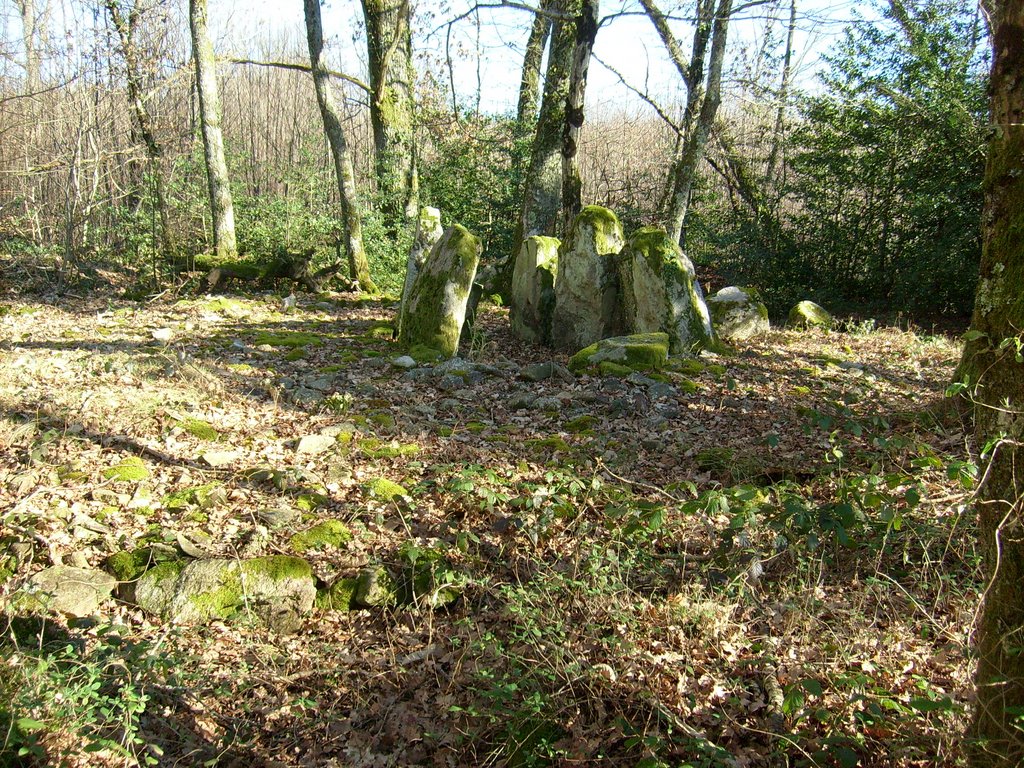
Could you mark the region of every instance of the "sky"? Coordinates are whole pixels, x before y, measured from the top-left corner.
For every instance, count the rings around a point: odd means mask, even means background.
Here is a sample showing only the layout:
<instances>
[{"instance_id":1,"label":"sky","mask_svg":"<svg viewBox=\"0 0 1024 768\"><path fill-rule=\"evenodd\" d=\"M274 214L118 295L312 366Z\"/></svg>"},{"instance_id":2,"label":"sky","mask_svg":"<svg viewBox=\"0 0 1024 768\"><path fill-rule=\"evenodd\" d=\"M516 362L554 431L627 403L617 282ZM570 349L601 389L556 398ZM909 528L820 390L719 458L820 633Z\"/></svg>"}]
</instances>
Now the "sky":
<instances>
[{"instance_id":1,"label":"sky","mask_svg":"<svg viewBox=\"0 0 1024 768\"><path fill-rule=\"evenodd\" d=\"M421 0L417 5L417 30L414 47L448 79L446 60L451 53L458 102L471 108L478 106L484 112L504 112L515 109L523 52L532 15L517 8L486 8L470 14L449 29L448 21L467 12L473 4L468 0ZM611 70L617 71L634 88L646 91L660 103L678 102L684 94L681 82L648 18L638 14L639 4L628 0L602 0L601 15L606 19L598 36L588 82L588 110L640 109L642 102ZM238 54L259 50L268 40L285 33L300 47L304 42L300 2L210 0L211 19L218 30L218 52ZM847 25L856 20L855 8L868 13L867 3L854 1L798 0L799 21L795 47L799 83L811 86L822 54ZM333 62L345 71L362 75L365 71L359 0L329 0L323 7L323 24ZM740 14L730 28L731 51L757 51L764 34L766 14L770 11L780 22L774 26L779 44L784 41L784 23L788 18L788 1L758 6ZM690 26L678 21L673 27L685 47ZM672 6L667 0L661 6L667 13Z\"/></svg>"},{"instance_id":2,"label":"sky","mask_svg":"<svg viewBox=\"0 0 1024 768\"><path fill-rule=\"evenodd\" d=\"M472 14L473 0L413 0L416 13L414 45L421 69L433 69L449 84L447 61L451 57L456 98L462 106L496 114L513 110L517 99L523 51L533 14L510 7L483 8ZM664 105L678 104L685 95L679 78L649 20L639 13L636 0L601 0L601 15L605 19L598 36L588 82L587 107L589 112L638 112L647 109L633 91L621 83L618 76ZM217 55L256 58L282 58L281 41L296 60L306 56L301 0L208 0ZM795 48L798 86L813 87L821 55L859 14L870 14L870 4L853 0L798 0L799 21ZM335 67L365 78L365 49L359 0L327 0L322 11L328 52ZM774 29L780 52L789 0L767 0L739 14L730 27L730 49L734 57L745 51L755 67L768 16L777 19ZM89 21L90 12L82 0L48 0L54 8L54 37L74 45L74 30ZM7 49L20 61L20 22L12 0L0 0ZM677 21L673 27L684 48L688 46L689 24ZM182 24L187 26L187 4L182 0L177 1ZM667 14L680 2L664 0L660 5ZM502 0L480 0L480 5L498 5ZM774 81L778 76L776 67L768 68ZM684 0L682 15L694 1ZM464 14L465 18L452 25L447 22ZM739 7L751 4L737 0Z\"/></svg>"}]
</instances>

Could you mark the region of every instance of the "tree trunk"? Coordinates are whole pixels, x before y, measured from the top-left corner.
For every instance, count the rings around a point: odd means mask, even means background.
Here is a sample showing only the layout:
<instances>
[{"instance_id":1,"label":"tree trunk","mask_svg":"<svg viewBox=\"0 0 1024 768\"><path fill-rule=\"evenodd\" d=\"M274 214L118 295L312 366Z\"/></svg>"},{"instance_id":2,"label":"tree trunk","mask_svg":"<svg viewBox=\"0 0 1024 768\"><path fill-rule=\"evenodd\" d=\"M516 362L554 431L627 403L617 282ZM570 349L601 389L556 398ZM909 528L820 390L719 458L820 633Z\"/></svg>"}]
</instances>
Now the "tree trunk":
<instances>
[{"instance_id":1,"label":"tree trunk","mask_svg":"<svg viewBox=\"0 0 1024 768\"><path fill-rule=\"evenodd\" d=\"M1004 0L987 3L992 27L994 53L990 88L992 133L984 182L985 200L982 221L982 258L974 314L959 372L974 389L977 443L986 446L987 466L978 492L979 534L988 579L977 633L976 705L969 756L973 766L1018 766L1024 763L1024 565L1024 397L1024 361L1021 330L1024 326L1024 181L1024 15L1024 0Z\"/></svg>"},{"instance_id":2,"label":"tree trunk","mask_svg":"<svg viewBox=\"0 0 1024 768\"><path fill-rule=\"evenodd\" d=\"M40 54L37 39L41 37L39 28L39 19L35 0L15 0L22 21L23 39L25 50L25 93L30 94L37 92L41 81L40 68Z\"/></svg>"},{"instance_id":3,"label":"tree trunk","mask_svg":"<svg viewBox=\"0 0 1024 768\"><path fill-rule=\"evenodd\" d=\"M215 250L219 258L230 260L237 259L237 254L232 199L221 125L221 112L216 75L216 65L213 47L209 37L207 5L206 0L190 0L189 4L193 57L194 62L209 193L214 231Z\"/></svg>"},{"instance_id":4,"label":"tree trunk","mask_svg":"<svg viewBox=\"0 0 1024 768\"><path fill-rule=\"evenodd\" d=\"M320 0L304 0L304 10L312 76L325 132L329 142L334 162L345 234L345 249L352 273L361 290L368 293L376 293L378 289L371 279L368 262L363 243L360 216L353 164L347 141L330 88L323 48L323 37L320 4Z\"/></svg>"},{"instance_id":5,"label":"tree trunk","mask_svg":"<svg viewBox=\"0 0 1024 768\"><path fill-rule=\"evenodd\" d=\"M718 0L717 9L713 0L698 0L697 22L690 59L686 61L664 15L652 0L640 0L668 51L671 59L686 84L688 93L681 134L666 189L664 217L667 231L681 246L685 246L685 224L697 169L704 153L721 99L721 78L733 0ZM707 45L709 41L711 48L708 61ZM707 86L704 90L705 66Z\"/></svg>"},{"instance_id":6,"label":"tree trunk","mask_svg":"<svg viewBox=\"0 0 1024 768\"><path fill-rule=\"evenodd\" d=\"M546 14L551 4L551 0L541 0L537 10L527 43L522 70L517 113L517 121L523 125L531 123L536 117L540 88L541 67L544 51L551 32L551 18Z\"/></svg>"},{"instance_id":7,"label":"tree trunk","mask_svg":"<svg viewBox=\"0 0 1024 768\"><path fill-rule=\"evenodd\" d=\"M599 18L599 0L584 0L576 21L576 41L573 53L562 141L562 233L569 232L576 217L582 209L582 186L577 157L579 134L585 120L585 95L589 65L598 30Z\"/></svg>"},{"instance_id":8,"label":"tree trunk","mask_svg":"<svg viewBox=\"0 0 1024 768\"><path fill-rule=\"evenodd\" d=\"M166 261L174 261L175 248L166 195L162 161L163 151L152 128L152 120L143 98L142 71L139 53L132 37L138 18L138 6L133 7L126 19L117 0L104 0L104 4L117 34L125 62L127 87L131 109L146 148L156 199L156 204L161 224L160 242L162 254Z\"/></svg>"},{"instance_id":9,"label":"tree trunk","mask_svg":"<svg viewBox=\"0 0 1024 768\"><path fill-rule=\"evenodd\" d=\"M370 111L375 143L375 161L378 190L382 208L391 229L396 232L413 225L418 215L418 178L414 134L414 83L409 0L361 0L366 25L371 93Z\"/></svg>"},{"instance_id":10,"label":"tree trunk","mask_svg":"<svg viewBox=\"0 0 1024 768\"><path fill-rule=\"evenodd\" d=\"M792 73L792 58L797 16L797 0L790 0L790 11L783 65L781 77L775 123L765 177L770 185L775 179L777 163L784 136L785 116Z\"/></svg>"}]
</instances>

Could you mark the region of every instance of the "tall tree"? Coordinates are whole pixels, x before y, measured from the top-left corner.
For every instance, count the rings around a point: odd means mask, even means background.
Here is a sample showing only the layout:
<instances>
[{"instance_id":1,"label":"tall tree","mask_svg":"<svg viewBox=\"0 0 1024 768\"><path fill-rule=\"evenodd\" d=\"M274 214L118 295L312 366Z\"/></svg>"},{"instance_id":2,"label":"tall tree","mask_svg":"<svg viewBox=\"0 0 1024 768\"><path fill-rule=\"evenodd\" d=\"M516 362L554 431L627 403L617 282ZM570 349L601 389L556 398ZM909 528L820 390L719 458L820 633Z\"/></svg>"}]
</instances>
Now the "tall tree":
<instances>
[{"instance_id":1,"label":"tall tree","mask_svg":"<svg viewBox=\"0 0 1024 768\"><path fill-rule=\"evenodd\" d=\"M577 156L580 131L585 121L585 96L589 65L599 26L599 0L583 0L576 22L576 43L573 51L562 141L562 215L561 232L568 232L582 208L582 185Z\"/></svg>"},{"instance_id":2,"label":"tall tree","mask_svg":"<svg viewBox=\"0 0 1024 768\"><path fill-rule=\"evenodd\" d=\"M733 0L697 0L696 25L689 59L671 29L667 18L653 0L639 0L658 33L687 89L686 105L664 198L663 213L667 231L681 245L685 245L685 224L698 167L703 157L721 100L721 82L730 18L733 11Z\"/></svg>"},{"instance_id":3,"label":"tall tree","mask_svg":"<svg viewBox=\"0 0 1024 768\"><path fill-rule=\"evenodd\" d=\"M971 329L959 369L974 387L976 435L989 461L978 492L979 530L987 577L982 613L977 632L976 706L972 729L971 764L978 767L1024 765L1024 465L1024 246L1024 46L1024 0L987 0L984 4L991 25L993 52L990 86L991 127L985 176L981 268Z\"/></svg>"},{"instance_id":4,"label":"tall tree","mask_svg":"<svg viewBox=\"0 0 1024 768\"><path fill-rule=\"evenodd\" d=\"M520 124L529 124L536 118L541 80L541 67L544 53L551 31L552 21L549 12L552 0L541 0L536 11L527 44L522 67L520 88L517 109L517 119Z\"/></svg>"},{"instance_id":5,"label":"tall tree","mask_svg":"<svg viewBox=\"0 0 1024 768\"><path fill-rule=\"evenodd\" d=\"M162 163L163 149L157 138L150 113L146 105L143 81L143 64L135 35L143 10L138 0L129 7L126 15L119 0L104 0L104 5L117 34L122 56L124 60L128 95L133 116L146 149L150 174L153 184L157 209L160 220L160 241L163 258L173 260L175 248L168 207L165 181Z\"/></svg>"},{"instance_id":6,"label":"tall tree","mask_svg":"<svg viewBox=\"0 0 1024 768\"><path fill-rule=\"evenodd\" d=\"M527 175L513 261L521 242L532 235L557 235L562 198L562 155L566 116L576 42L576 16L582 7L581 0L552 0L551 9L558 14L554 18L542 100Z\"/></svg>"},{"instance_id":7,"label":"tall tree","mask_svg":"<svg viewBox=\"0 0 1024 768\"><path fill-rule=\"evenodd\" d=\"M414 71L413 67L409 0L361 0L366 26L371 93L370 112L375 144L376 178L383 211L391 220L388 225L395 231L413 225L418 215L418 179L414 124Z\"/></svg>"},{"instance_id":8,"label":"tall tree","mask_svg":"<svg viewBox=\"0 0 1024 768\"><path fill-rule=\"evenodd\" d=\"M25 93L34 93L39 87L41 78L40 73L40 42L45 35L45 26L44 22L46 6L45 0L41 10L37 5L36 0L15 0L22 23L22 34L25 51Z\"/></svg>"},{"instance_id":9,"label":"tall tree","mask_svg":"<svg viewBox=\"0 0 1024 768\"><path fill-rule=\"evenodd\" d=\"M344 130L331 92L323 45L323 36L320 0L304 0L304 11L312 77L322 119L331 150L335 168L345 235L345 249L353 279L357 281L361 290L370 293L378 292L371 278L365 250L363 244L360 214L353 164Z\"/></svg>"},{"instance_id":10,"label":"tall tree","mask_svg":"<svg viewBox=\"0 0 1024 768\"><path fill-rule=\"evenodd\" d=\"M237 251L232 198L221 124L221 110L216 75L216 64L213 46L209 36L207 0L190 0L189 4L193 59L194 63L210 201L214 233L214 243L217 256L222 259L237 259Z\"/></svg>"}]
</instances>

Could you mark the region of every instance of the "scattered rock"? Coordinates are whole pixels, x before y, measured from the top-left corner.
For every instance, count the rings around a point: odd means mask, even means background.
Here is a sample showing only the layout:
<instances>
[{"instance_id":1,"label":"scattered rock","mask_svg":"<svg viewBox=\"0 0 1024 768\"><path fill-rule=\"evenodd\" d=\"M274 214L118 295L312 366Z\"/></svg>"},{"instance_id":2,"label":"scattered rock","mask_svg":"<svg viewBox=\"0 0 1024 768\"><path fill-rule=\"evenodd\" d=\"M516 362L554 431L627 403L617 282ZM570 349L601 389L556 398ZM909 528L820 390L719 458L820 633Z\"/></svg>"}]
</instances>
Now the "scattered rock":
<instances>
[{"instance_id":1,"label":"scattered rock","mask_svg":"<svg viewBox=\"0 0 1024 768\"><path fill-rule=\"evenodd\" d=\"M286 507L274 508L262 509L256 512L257 519L271 528L278 528L289 524L295 520L299 515L299 511Z\"/></svg>"},{"instance_id":2,"label":"scattered rock","mask_svg":"<svg viewBox=\"0 0 1024 768\"><path fill-rule=\"evenodd\" d=\"M792 308L788 315L787 325L794 328L806 328L817 327L831 330L833 323L833 318L826 310L808 299L800 302Z\"/></svg>"},{"instance_id":3,"label":"scattered rock","mask_svg":"<svg viewBox=\"0 0 1024 768\"><path fill-rule=\"evenodd\" d=\"M359 573L351 600L352 605L365 608L384 607L394 605L398 602L398 590L394 579L384 567L366 568Z\"/></svg>"},{"instance_id":4,"label":"scattered rock","mask_svg":"<svg viewBox=\"0 0 1024 768\"><path fill-rule=\"evenodd\" d=\"M715 330L721 337L734 341L743 341L766 333L771 329L767 309L754 289L735 286L730 286L722 289L708 299L707 303Z\"/></svg>"},{"instance_id":5,"label":"scattered rock","mask_svg":"<svg viewBox=\"0 0 1024 768\"><path fill-rule=\"evenodd\" d=\"M317 455L325 452L332 448L336 443L335 436L323 434L316 434L312 435L306 435L299 439L296 448L297 454L312 455Z\"/></svg>"},{"instance_id":6,"label":"scattered rock","mask_svg":"<svg viewBox=\"0 0 1024 768\"><path fill-rule=\"evenodd\" d=\"M338 548L352 540L353 536L349 528L339 521L331 519L317 524L302 532L293 535L289 541L291 548L297 553L301 554L311 550L321 549L329 547Z\"/></svg>"},{"instance_id":7,"label":"scattered rock","mask_svg":"<svg viewBox=\"0 0 1024 768\"><path fill-rule=\"evenodd\" d=\"M28 578L22 586L10 599L10 606L20 612L53 612L81 618L93 615L111 595L117 583L116 579L108 573L95 569L58 565L43 570Z\"/></svg>"},{"instance_id":8,"label":"scattered rock","mask_svg":"<svg viewBox=\"0 0 1024 768\"><path fill-rule=\"evenodd\" d=\"M395 358L391 361L392 365L397 368L406 370L415 368L418 364L415 359L408 355L403 355Z\"/></svg>"},{"instance_id":9,"label":"scattered rock","mask_svg":"<svg viewBox=\"0 0 1024 768\"><path fill-rule=\"evenodd\" d=\"M508 408L513 411L520 410L525 410L530 408L538 398L536 394L529 392L518 392L512 394L508 401Z\"/></svg>"},{"instance_id":10,"label":"scattered rock","mask_svg":"<svg viewBox=\"0 0 1024 768\"><path fill-rule=\"evenodd\" d=\"M316 590L310 565L305 559L285 556L272 556L245 560L212 559L192 561L188 563L174 562L160 564L149 570L138 580L135 591L136 602L145 611L171 623L198 624L244 616L255 617L277 632L293 632L299 627L302 617L311 611L316 595Z\"/></svg>"},{"instance_id":11,"label":"scattered rock","mask_svg":"<svg viewBox=\"0 0 1024 768\"><path fill-rule=\"evenodd\" d=\"M657 332L603 339L579 351L571 358L569 366L572 371L579 372L595 366L602 375L627 376L636 371L658 370L664 367L668 359L669 337L667 333Z\"/></svg>"},{"instance_id":12,"label":"scattered rock","mask_svg":"<svg viewBox=\"0 0 1024 768\"><path fill-rule=\"evenodd\" d=\"M239 451L231 450L225 450L223 451L208 451L203 453L201 457L205 463L214 468L226 466L236 461L241 455Z\"/></svg>"},{"instance_id":13,"label":"scattered rock","mask_svg":"<svg viewBox=\"0 0 1024 768\"><path fill-rule=\"evenodd\" d=\"M532 382L539 382L550 378L555 372L555 363L551 362L544 362L526 366L518 373L518 378Z\"/></svg>"}]
</instances>

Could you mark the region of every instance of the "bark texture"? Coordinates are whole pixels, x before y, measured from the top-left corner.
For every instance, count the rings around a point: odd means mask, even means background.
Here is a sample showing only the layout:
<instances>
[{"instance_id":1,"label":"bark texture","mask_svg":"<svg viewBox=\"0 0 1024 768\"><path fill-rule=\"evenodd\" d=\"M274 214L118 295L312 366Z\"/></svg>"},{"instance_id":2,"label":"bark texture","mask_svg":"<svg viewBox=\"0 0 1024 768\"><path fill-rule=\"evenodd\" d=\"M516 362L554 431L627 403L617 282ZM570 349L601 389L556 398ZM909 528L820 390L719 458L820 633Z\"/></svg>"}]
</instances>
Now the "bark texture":
<instances>
[{"instance_id":1,"label":"bark texture","mask_svg":"<svg viewBox=\"0 0 1024 768\"><path fill-rule=\"evenodd\" d=\"M193 56L200 112L200 116L214 235L214 245L218 258L237 259L237 253L232 198L221 124L221 111L217 81L215 56L208 28L208 12L206 0L190 0L189 6Z\"/></svg>"},{"instance_id":2,"label":"bark texture","mask_svg":"<svg viewBox=\"0 0 1024 768\"><path fill-rule=\"evenodd\" d=\"M350 268L351 275L363 292L376 293L378 289L371 279L368 262L363 243L360 213L353 163L344 130L331 92L323 45L323 37L320 0L304 0L304 10L312 77L322 119L334 162L344 229L345 251Z\"/></svg>"},{"instance_id":3,"label":"bark texture","mask_svg":"<svg viewBox=\"0 0 1024 768\"><path fill-rule=\"evenodd\" d=\"M371 94L370 111L375 143L375 161L378 190L385 215L396 223L392 225L395 230L414 224L418 215L418 178L414 134L414 81L409 0L361 0L366 23Z\"/></svg>"},{"instance_id":4,"label":"bark texture","mask_svg":"<svg viewBox=\"0 0 1024 768\"><path fill-rule=\"evenodd\" d=\"M127 88L131 110L146 150L150 175L153 182L156 205L161 224L160 241L161 252L166 261L174 260L175 247L168 206L165 180L162 163L163 149L156 136L151 116L145 104L141 55L135 43L135 31L139 20L138 5L133 5L126 16L117 0L104 0L104 5L117 34L125 66Z\"/></svg>"},{"instance_id":5,"label":"bark texture","mask_svg":"<svg viewBox=\"0 0 1024 768\"><path fill-rule=\"evenodd\" d=\"M562 141L562 213L561 232L567 233L582 209L582 183L577 156L579 135L585 120L585 94L590 61L598 30L599 20L599 0L583 0L576 22L576 43L573 51Z\"/></svg>"},{"instance_id":6,"label":"bark texture","mask_svg":"<svg viewBox=\"0 0 1024 768\"><path fill-rule=\"evenodd\" d=\"M547 12L551 4L551 0L542 0L535 14L534 20L527 42L522 71L517 111L517 119L522 125L531 122L536 118L540 89L543 54L551 33L551 19Z\"/></svg>"},{"instance_id":7,"label":"bark texture","mask_svg":"<svg viewBox=\"0 0 1024 768\"><path fill-rule=\"evenodd\" d=\"M976 431L979 444L989 446L983 480L978 494L979 532L988 581L977 636L976 710L973 719L969 757L974 766L1018 766L1024 764L1024 498L1024 449L1024 367L1022 351L1024 320L1024 0L1005 0L985 4L990 10L994 52L990 90L992 131L985 177L985 201L982 220L983 251L972 328L959 371L974 388Z\"/></svg>"},{"instance_id":8,"label":"bark texture","mask_svg":"<svg viewBox=\"0 0 1024 768\"><path fill-rule=\"evenodd\" d=\"M663 204L666 229L676 242L685 247L685 222L698 166L703 157L721 99L721 79L733 0L698 0L696 24L689 60L685 55L669 26L667 19L653 0L640 0L687 88L687 98L683 120Z\"/></svg>"}]
</instances>

